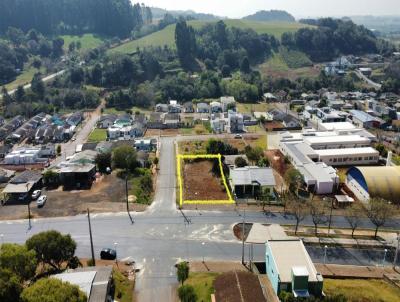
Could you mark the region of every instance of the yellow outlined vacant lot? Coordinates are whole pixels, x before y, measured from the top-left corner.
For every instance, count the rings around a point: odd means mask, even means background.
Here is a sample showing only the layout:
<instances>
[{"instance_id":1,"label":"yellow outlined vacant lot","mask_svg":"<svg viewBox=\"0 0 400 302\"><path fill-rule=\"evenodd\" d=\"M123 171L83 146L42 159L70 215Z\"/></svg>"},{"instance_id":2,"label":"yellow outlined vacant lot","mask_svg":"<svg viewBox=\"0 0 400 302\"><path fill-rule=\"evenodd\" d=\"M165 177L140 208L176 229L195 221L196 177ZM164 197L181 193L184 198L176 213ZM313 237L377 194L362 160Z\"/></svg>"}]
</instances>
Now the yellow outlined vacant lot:
<instances>
[{"instance_id":1,"label":"yellow outlined vacant lot","mask_svg":"<svg viewBox=\"0 0 400 302\"><path fill-rule=\"evenodd\" d=\"M180 208L184 204L208 204L212 205L225 204L234 204L235 202L233 199L225 178L223 171L221 156L220 154L214 155L210 154L202 155L185 155L177 154L177 171L179 187L179 198ZM226 200L183 200L183 181L181 173L181 161L186 159L218 159L221 175L225 189L227 193L228 199Z\"/></svg>"}]
</instances>

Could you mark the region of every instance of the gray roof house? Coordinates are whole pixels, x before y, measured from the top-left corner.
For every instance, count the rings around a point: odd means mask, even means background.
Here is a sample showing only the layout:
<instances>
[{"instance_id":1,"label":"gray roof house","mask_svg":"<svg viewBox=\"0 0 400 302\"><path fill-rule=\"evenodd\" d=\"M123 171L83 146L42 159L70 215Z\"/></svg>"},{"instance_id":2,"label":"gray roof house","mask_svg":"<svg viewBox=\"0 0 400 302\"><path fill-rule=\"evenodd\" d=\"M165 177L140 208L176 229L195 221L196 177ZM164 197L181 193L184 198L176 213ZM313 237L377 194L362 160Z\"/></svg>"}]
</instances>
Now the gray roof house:
<instances>
[{"instance_id":1,"label":"gray roof house","mask_svg":"<svg viewBox=\"0 0 400 302\"><path fill-rule=\"evenodd\" d=\"M262 198L268 196L272 197L274 193L273 190L276 184L272 168L265 168L249 166L247 167L230 169L230 180L231 187L236 197L239 198L249 197L257 199Z\"/></svg>"},{"instance_id":2,"label":"gray roof house","mask_svg":"<svg viewBox=\"0 0 400 302\"><path fill-rule=\"evenodd\" d=\"M183 105L183 109L184 113L194 113L194 106L192 102L185 102Z\"/></svg>"},{"instance_id":3,"label":"gray roof house","mask_svg":"<svg viewBox=\"0 0 400 302\"><path fill-rule=\"evenodd\" d=\"M204 103L198 103L197 106L197 113L209 113L210 111L210 106L208 104Z\"/></svg>"},{"instance_id":4,"label":"gray roof house","mask_svg":"<svg viewBox=\"0 0 400 302\"><path fill-rule=\"evenodd\" d=\"M107 115L102 115L97 123L97 128L104 129L106 129L112 125L113 125L117 118L117 115L111 114Z\"/></svg>"},{"instance_id":5,"label":"gray roof house","mask_svg":"<svg viewBox=\"0 0 400 302\"><path fill-rule=\"evenodd\" d=\"M222 107L223 112L228 112L228 110L231 110L236 108L236 102L234 97L232 96L224 96L220 98L220 102Z\"/></svg>"},{"instance_id":6,"label":"gray roof house","mask_svg":"<svg viewBox=\"0 0 400 302\"><path fill-rule=\"evenodd\" d=\"M155 108L155 112L168 112L169 109L167 104L156 104Z\"/></svg>"},{"instance_id":7,"label":"gray roof house","mask_svg":"<svg viewBox=\"0 0 400 302\"><path fill-rule=\"evenodd\" d=\"M51 276L64 282L68 282L79 287L81 291L82 291L86 294L88 302L103 302L112 301L111 291L112 285L112 266L106 266L102 267L92 267L78 268L74 270L69 270L65 272L60 274L55 275Z\"/></svg>"},{"instance_id":8,"label":"gray roof house","mask_svg":"<svg viewBox=\"0 0 400 302\"><path fill-rule=\"evenodd\" d=\"M286 115L283 119L283 124L285 128L296 128L301 127L301 125L298 119L297 119L291 115Z\"/></svg>"}]
</instances>

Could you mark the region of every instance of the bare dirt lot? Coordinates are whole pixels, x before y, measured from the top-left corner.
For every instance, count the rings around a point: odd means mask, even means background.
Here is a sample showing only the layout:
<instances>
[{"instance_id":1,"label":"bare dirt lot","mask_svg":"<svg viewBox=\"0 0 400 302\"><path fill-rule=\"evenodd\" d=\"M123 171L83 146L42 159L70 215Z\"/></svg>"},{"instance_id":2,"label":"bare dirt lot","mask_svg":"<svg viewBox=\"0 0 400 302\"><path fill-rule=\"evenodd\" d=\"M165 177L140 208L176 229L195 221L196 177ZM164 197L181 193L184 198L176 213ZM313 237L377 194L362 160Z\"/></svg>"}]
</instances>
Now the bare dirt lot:
<instances>
[{"instance_id":1,"label":"bare dirt lot","mask_svg":"<svg viewBox=\"0 0 400 302\"><path fill-rule=\"evenodd\" d=\"M220 179L213 175L211 171L212 167L212 162L206 160L189 163L185 161L183 172L184 200L228 200L228 197L223 186L220 182Z\"/></svg>"},{"instance_id":2,"label":"bare dirt lot","mask_svg":"<svg viewBox=\"0 0 400 302\"><path fill-rule=\"evenodd\" d=\"M125 182L112 174L100 177L92 186L91 190L71 191L63 191L61 187L55 190L43 190L42 194L47 195L48 199L44 207L38 209L34 201L31 202L31 213L34 218L47 217L71 216L85 213L88 207L91 212L97 213L102 212L117 212L126 211L125 196ZM9 219L24 219L28 217L26 204L24 205L7 205L0 208L0 219L4 220ZM129 208L133 211L143 211L147 206L136 204L131 204Z\"/></svg>"},{"instance_id":3,"label":"bare dirt lot","mask_svg":"<svg viewBox=\"0 0 400 302\"><path fill-rule=\"evenodd\" d=\"M230 272L218 276L214 282L215 293L216 301L236 302L245 301L260 302L264 302L265 300L260 284L256 275L248 272ZM240 298L242 293L243 298L244 299Z\"/></svg>"}]
</instances>

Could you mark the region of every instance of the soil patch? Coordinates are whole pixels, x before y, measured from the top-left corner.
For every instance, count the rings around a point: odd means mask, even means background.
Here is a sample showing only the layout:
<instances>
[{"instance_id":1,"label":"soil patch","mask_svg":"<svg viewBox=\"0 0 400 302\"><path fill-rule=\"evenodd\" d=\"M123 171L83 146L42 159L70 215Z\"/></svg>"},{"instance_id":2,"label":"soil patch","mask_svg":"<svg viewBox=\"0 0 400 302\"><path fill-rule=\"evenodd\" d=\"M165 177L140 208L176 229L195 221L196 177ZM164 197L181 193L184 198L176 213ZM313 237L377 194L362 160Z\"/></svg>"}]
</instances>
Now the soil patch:
<instances>
[{"instance_id":1,"label":"soil patch","mask_svg":"<svg viewBox=\"0 0 400 302\"><path fill-rule=\"evenodd\" d=\"M218 276L214 282L215 293L216 301L233 302L249 301L256 302L264 302L265 300L259 281L257 276L251 273L247 272L230 272Z\"/></svg>"},{"instance_id":2,"label":"soil patch","mask_svg":"<svg viewBox=\"0 0 400 302\"><path fill-rule=\"evenodd\" d=\"M221 183L221 179L213 175L211 171L212 169L212 162L205 160L203 161L198 161L190 163L185 162L183 172L184 200L228 200L228 197L224 187Z\"/></svg>"}]
</instances>

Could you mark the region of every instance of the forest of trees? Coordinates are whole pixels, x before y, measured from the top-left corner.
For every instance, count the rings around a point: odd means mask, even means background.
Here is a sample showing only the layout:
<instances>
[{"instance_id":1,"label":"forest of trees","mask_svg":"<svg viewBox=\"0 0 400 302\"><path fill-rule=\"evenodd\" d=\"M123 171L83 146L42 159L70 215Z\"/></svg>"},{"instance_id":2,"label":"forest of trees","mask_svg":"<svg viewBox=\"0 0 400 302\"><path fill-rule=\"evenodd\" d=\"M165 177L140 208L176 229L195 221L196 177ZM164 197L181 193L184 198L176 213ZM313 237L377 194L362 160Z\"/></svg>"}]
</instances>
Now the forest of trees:
<instances>
[{"instance_id":1,"label":"forest of trees","mask_svg":"<svg viewBox=\"0 0 400 302\"><path fill-rule=\"evenodd\" d=\"M152 19L151 9L139 4L132 5L131 1L127 0L2 0L0 3L0 33L5 33L9 27L15 27L27 32L31 29L35 29L44 34L66 34L64 33L78 34L89 32L111 36L126 37L130 35L132 31L139 28L144 24L151 23Z\"/></svg>"},{"instance_id":2,"label":"forest of trees","mask_svg":"<svg viewBox=\"0 0 400 302\"><path fill-rule=\"evenodd\" d=\"M64 40L60 38L47 38L35 30L30 30L26 33L19 29L11 27L5 33L8 43L4 41L0 41L0 85L7 83L14 79L17 75L18 71L22 71L26 62L27 62L30 56L34 56L37 58L32 63L33 67L38 69L51 59L59 58L63 53Z\"/></svg>"},{"instance_id":3,"label":"forest of trees","mask_svg":"<svg viewBox=\"0 0 400 302\"><path fill-rule=\"evenodd\" d=\"M262 10L260 11L259 11L254 14L244 17L243 19L247 20L256 21L266 22L267 21L273 21L290 22L294 22L296 21L294 17L292 15L285 11L277 10L272 10L268 11Z\"/></svg>"},{"instance_id":4,"label":"forest of trees","mask_svg":"<svg viewBox=\"0 0 400 302\"><path fill-rule=\"evenodd\" d=\"M379 51L382 53L386 52L390 44L381 44L372 32L364 27L355 24L351 21L347 21L338 19L325 18L315 20L311 19L303 20L299 21L317 27L315 28L303 28L294 33L285 33L282 37L282 44L290 49L297 49L304 52L314 61L318 62L329 61L340 55L348 55L346 54L360 55L368 53L375 53Z\"/></svg>"}]
</instances>

